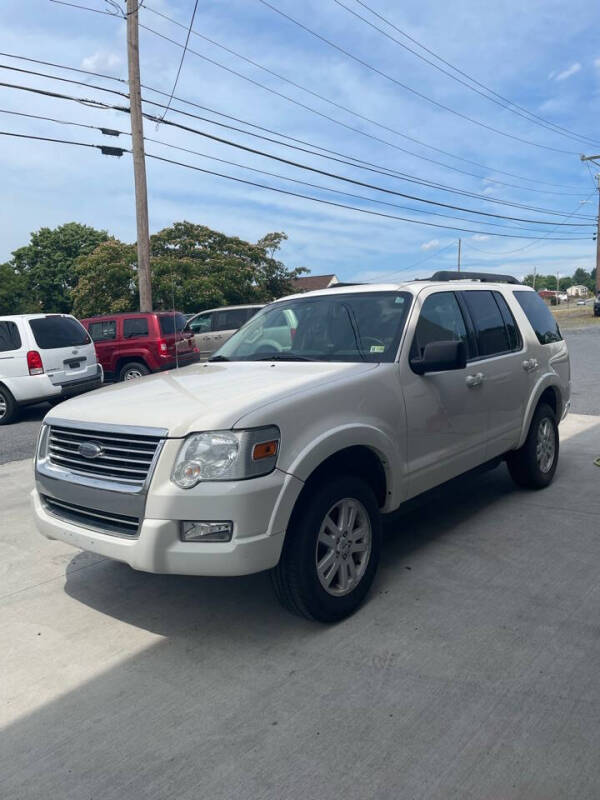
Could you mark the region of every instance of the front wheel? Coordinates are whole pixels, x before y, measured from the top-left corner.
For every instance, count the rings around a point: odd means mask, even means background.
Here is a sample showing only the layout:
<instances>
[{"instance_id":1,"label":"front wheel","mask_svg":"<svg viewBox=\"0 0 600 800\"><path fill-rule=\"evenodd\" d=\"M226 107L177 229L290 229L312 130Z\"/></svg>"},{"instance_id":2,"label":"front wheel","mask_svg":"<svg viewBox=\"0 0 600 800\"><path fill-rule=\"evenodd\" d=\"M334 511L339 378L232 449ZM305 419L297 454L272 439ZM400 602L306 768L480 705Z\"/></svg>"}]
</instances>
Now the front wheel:
<instances>
[{"instance_id":1,"label":"front wheel","mask_svg":"<svg viewBox=\"0 0 600 800\"><path fill-rule=\"evenodd\" d=\"M544 488L552 482L557 466L559 454L559 434L555 414L551 407L545 404L540 404L535 411L526 440L522 447L507 456L507 463L511 476L516 484L524 488L539 489Z\"/></svg>"},{"instance_id":2,"label":"front wheel","mask_svg":"<svg viewBox=\"0 0 600 800\"><path fill-rule=\"evenodd\" d=\"M381 534L380 514L374 494L369 485L359 478L350 475L333 479L303 497L288 530L280 562L272 572L273 585L280 601L290 611L310 619L328 623L336 622L352 614L362 603L373 581L379 561Z\"/></svg>"}]
</instances>

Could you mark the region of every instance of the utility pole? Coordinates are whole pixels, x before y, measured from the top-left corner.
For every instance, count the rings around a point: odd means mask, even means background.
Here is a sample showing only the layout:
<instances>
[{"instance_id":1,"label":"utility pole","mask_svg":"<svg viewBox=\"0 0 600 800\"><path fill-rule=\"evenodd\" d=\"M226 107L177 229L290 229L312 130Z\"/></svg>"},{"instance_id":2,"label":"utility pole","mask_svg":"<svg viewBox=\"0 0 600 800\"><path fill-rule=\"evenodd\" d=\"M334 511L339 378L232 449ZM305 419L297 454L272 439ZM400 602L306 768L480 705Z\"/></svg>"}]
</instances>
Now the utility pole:
<instances>
[{"instance_id":1,"label":"utility pole","mask_svg":"<svg viewBox=\"0 0 600 800\"><path fill-rule=\"evenodd\" d=\"M130 111L135 190L137 235L138 277L140 312L152 312L152 294L150 270L150 250L144 139L140 78L138 11L141 0L127 0L127 41Z\"/></svg>"},{"instance_id":2,"label":"utility pole","mask_svg":"<svg viewBox=\"0 0 600 800\"><path fill-rule=\"evenodd\" d=\"M459 238L458 241L458 268L457 266L458 272L460 272L461 264L461 238Z\"/></svg>"},{"instance_id":3,"label":"utility pole","mask_svg":"<svg viewBox=\"0 0 600 800\"><path fill-rule=\"evenodd\" d=\"M597 221L596 244L596 294L600 293L600 174L595 175L598 191L598 214ZM592 161L596 166L600 166L597 160L600 159L600 154L596 155L590 156L581 156L581 161Z\"/></svg>"},{"instance_id":4,"label":"utility pole","mask_svg":"<svg viewBox=\"0 0 600 800\"><path fill-rule=\"evenodd\" d=\"M533 272L533 287L532 287L535 291L536 279L536 268L534 265Z\"/></svg>"}]
</instances>

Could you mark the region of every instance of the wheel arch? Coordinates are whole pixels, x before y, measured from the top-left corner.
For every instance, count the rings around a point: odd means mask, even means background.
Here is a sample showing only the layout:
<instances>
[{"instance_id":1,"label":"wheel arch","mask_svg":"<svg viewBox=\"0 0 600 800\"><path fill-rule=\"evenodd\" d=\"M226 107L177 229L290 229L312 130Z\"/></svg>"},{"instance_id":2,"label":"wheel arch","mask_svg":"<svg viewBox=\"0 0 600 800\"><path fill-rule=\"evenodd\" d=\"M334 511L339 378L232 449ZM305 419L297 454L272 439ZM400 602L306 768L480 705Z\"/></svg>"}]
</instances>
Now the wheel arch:
<instances>
[{"instance_id":1,"label":"wheel arch","mask_svg":"<svg viewBox=\"0 0 600 800\"><path fill-rule=\"evenodd\" d=\"M151 372L153 371L146 358L142 355L131 355L129 356L119 356L116 362L115 371L115 375L119 376L122 369L128 363L141 363Z\"/></svg>"},{"instance_id":2,"label":"wheel arch","mask_svg":"<svg viewBox=\"0 0 600 800\"><path fill-rule=\"evenodd\" d=\"M553 409L557 422L560 422L564 410L564 406L561 389L553 378L548 376L541 379L530 398L526 411L519 441L518 448L523 445L527 437L533 416L540 403L546 403Z\"/></svg>"},{"instance_id":3,"label":"wheel arch","mask_svg":"<svg viewBox=\"0 0 600 800\"><path fill-rule=\"evenodd\" d=\"M270 531L283 531L287 529L293 514L297 512L303 500L315 485L332 475L347 474L357 475L367 482L374 491L380 511L387 512L399 505L401 465L399 456L388 439L379 430L366 428L360 429L353 427L336 431L335 435L325 436L300 453L289 467L281 467L292 479L280 496L271 520Z\"/></svg>"}]
</instances>

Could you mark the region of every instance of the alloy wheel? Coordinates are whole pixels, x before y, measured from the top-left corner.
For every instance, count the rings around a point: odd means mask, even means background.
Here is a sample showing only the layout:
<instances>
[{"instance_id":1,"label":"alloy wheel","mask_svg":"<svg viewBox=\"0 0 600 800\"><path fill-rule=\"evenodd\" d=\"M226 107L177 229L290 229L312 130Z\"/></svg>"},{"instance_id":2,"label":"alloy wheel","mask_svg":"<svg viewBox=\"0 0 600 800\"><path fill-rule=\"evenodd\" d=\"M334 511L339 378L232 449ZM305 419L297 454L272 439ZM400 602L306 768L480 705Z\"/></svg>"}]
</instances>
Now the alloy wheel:
<instances>
[{"instance_id":1,"label":"alloy wheel","mask_svg":"<svg viewBox=\"0 0 600 800\"><path fill-rule=\"evenodd\" d=\"M338 597L349 594L359 584L365 573L368 565L372 546L372 532L370 518L363 504L355 498L345 498L335 503L326 514L319 531L315 554L317 574L320 584L328 594Z\"/></svg>"},{"instance_id":2,"label":"alloy wheel","mask_svg":"<svg viewBox=\"0 0 600 800\"><path fill-rule=\"evenodd\" d=\"M551 420L545 416L540 422L538 427L536 447L536 457L539 469L542 473L547 474L551 470L554 463L556 451L556 441L555 430Z\"/></svg>"}]
</instances>

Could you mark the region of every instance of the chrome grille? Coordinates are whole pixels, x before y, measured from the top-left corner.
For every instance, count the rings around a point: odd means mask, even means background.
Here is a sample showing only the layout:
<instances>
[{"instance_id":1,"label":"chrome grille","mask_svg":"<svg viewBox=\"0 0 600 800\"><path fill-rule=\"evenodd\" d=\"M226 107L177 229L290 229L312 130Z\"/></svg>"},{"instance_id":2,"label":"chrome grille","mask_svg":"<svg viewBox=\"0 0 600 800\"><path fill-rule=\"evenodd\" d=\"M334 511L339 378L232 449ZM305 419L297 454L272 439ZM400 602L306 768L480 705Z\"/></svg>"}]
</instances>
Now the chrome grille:
<instances>
[{"instance_id":1,"label":"chrome grille","mask_svg":"<svg viewBox=\"0 0 600 800\"><path fill-rule=\"evenodd\" d=\"M125 433L77 429L51 425L49 432L47 456L49 461L57 466L79 473L102 479L137 484L144 484L152 465L162 438L143 434ZM84 444L97 446L99 453L91 458L81 454L80 447Z\"/></svg>"},{"instance_id":2,"label":"chrome grille","mask_svg":"<svg viewBox=\"0 0 600 800\"><path fill-rule=\"evenodd\" d=\"M136 536L139 528L139 519L136 517L86 508L42 494L42 500L49 512L55 516L68 521L108 533L130 536Z\"/></svg>"}]
</instances>

